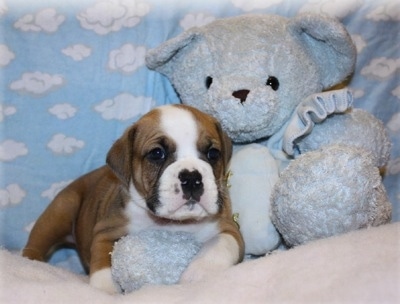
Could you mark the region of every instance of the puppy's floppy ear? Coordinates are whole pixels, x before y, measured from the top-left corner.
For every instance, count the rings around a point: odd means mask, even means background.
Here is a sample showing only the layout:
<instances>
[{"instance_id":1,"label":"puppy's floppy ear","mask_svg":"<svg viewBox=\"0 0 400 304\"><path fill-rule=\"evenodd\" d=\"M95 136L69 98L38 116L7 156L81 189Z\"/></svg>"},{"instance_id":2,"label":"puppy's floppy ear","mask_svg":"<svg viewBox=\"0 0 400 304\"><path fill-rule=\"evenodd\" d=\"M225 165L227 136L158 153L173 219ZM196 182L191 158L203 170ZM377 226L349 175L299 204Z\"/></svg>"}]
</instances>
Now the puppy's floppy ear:
<instances>
[{"instance_id":1,"label":"puppy's floppy ear","mask_svg":"<svg viewBox=\"0 0 400 304\"><path fill-rule=\"evenodd\" d=\"M131 179L132 169L133 143L134 137L135 137L136 127L134 126L125 131L125 132L113 145L109 151L107 155L106 162L107 164L121 181L128 189L129 183Z\"/></svg>"}]
</instances>

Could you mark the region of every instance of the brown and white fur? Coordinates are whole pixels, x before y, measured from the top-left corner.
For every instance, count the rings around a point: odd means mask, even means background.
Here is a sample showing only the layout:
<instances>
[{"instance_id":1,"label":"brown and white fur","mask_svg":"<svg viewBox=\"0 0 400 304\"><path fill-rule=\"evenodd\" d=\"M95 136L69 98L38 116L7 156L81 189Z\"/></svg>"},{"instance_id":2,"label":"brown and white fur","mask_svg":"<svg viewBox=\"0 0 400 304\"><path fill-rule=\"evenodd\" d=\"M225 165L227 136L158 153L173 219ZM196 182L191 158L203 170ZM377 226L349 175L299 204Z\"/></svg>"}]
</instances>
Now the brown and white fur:
<instances>
[{"instance_id":1,"label":"brown and white fur","mask_svg":"<svg viewBox=\"0 0 400 304\"><path fill-rule=\"evenodd\" d=\"M232 150L231 142L215 119L193 108L182 105L172 105L156 108L148 113L132 126L114 143L107 156L107 165L80 177L60 192L35 223L23 252L23 256L36 260L45 261L56 246L72 238L84 266L90 275L90 285L114 293L119 289L112 280L110 253L113 249L113 243L125 235L146 229L155 228L190 232L205 245L181 276L181 282L200 280L216 271L222 270L241 261L244 251L242 238L236 225L232 219L231 206L226 187L225 174Z\"/></svg>"}]
</instances>

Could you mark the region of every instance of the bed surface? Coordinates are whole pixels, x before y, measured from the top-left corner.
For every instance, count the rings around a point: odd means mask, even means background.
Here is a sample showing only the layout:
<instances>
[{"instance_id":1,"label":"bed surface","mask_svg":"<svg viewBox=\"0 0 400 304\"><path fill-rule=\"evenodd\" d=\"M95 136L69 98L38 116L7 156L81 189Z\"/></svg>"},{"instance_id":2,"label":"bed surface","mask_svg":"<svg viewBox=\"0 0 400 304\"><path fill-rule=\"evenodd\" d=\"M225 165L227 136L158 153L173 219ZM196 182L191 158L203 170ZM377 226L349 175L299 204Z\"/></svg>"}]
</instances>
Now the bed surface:
<instances>
[{"instance_id":1,"label":"bed surface","mask_svg":"<svg viewBox=\"0 0 400 304\"><path fill-rule=\"evenodd\" d=\"M129 303L260 303L400 303L400 252L399 248L400 224L396 223L313 242L288 251L280 252L235 266L203 282L184 285L156 286L147 286L135 292L125 295L108 295L93 288L87 284L87 277L75 274L63 269L43 263L30 261L3 250L0 251L0 261L3 265L2 273L3 287L0 297L2 303Z\"/></svg>"}]
</instances>

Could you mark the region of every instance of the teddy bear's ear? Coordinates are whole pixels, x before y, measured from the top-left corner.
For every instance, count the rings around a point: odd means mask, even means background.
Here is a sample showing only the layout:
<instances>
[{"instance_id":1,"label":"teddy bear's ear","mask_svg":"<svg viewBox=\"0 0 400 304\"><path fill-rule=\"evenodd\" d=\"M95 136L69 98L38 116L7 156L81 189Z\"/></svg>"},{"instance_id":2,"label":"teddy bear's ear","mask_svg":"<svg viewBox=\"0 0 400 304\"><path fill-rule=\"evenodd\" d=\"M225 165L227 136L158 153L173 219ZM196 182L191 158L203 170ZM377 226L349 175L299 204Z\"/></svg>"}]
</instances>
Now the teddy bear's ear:
<instances>
[{"instance_id":1,"label":"teddy bear's ear","mask_svg":"<svg viewBox=\"0 0 400 304\"><path fill-rule=\"evenodd\" d=\"M148 51L146 55L146 64L149 69L155 70L164 74L168 75L168 72L171 67L168 63L183 49L190 44L195 41L199 34L196 30L196 27L186 31L176 37L169 40L157 47Z\"/></svg>"},{"instance_id":2,"label":"teddy bear's ear","mask_svg":"<svg viewBox=\"0 0 400 304\"><path fill-rule=\"evenodd\" d=\"M353 73L356 60L356 48L349 34L343 25L337 20L324 15L314 14L309 13L300 15L289 20L288 28L292 35L296 36L306 49L309 54L313 57L318 67L320 67L321 81L324 88L329 88L343 81Z\"/></svg>"}]
</instances>

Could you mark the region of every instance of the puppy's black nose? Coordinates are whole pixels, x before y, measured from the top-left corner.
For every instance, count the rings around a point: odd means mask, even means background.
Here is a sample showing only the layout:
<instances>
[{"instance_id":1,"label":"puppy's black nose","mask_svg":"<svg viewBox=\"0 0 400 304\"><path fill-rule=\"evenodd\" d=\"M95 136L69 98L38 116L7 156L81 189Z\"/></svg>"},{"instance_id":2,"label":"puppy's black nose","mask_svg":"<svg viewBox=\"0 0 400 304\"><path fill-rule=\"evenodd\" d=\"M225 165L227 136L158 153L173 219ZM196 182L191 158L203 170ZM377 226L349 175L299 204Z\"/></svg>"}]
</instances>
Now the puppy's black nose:
<instances>
[{"instance_id":1,"label":"puppy's black nose","mask_svg":"<svg viewBox=\"0 0 400 304\"><path fill-rule=\"evenodd\" d=\"M196 200L194 201L199 202L202 194L203 194L204 190L204 188L202 180L202 176L197 170L191 171L190 171L186 169L180 172L178 177L181 182L181 186L183 193L183 197L188 200L191 199Z\"/></svg>"},{"instance_id":2,"label":"puppy's black nose","mask_svg":"<svg viewBox=\"0 0 400 304\"><path fill-rule=\"evenodd\" d=\"M249 93L250 93L250 91L246 89L241 89L243 90L238 90L233 92L232 95L233 96L238 99L240 99L241 103L245 102Z\"/></svg>"}]
</instances>

